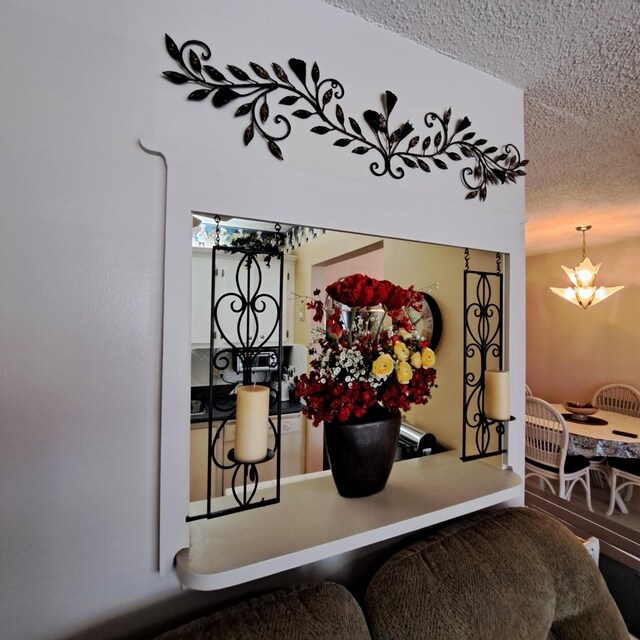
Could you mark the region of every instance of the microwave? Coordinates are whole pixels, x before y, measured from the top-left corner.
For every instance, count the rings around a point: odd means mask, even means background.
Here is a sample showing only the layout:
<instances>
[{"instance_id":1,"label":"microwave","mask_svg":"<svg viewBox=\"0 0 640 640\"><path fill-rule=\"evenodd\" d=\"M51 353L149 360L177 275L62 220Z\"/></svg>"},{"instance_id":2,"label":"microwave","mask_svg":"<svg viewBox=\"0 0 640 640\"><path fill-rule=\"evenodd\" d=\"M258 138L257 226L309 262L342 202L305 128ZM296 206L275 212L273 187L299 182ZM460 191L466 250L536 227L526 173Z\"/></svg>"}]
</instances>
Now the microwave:
<instances>
[{"instance_id":1,"label":"microwave","mask_svg":"<svg viewBox=\"0 0 640 640\"><path fill-rule=\"evenodd\" d=\"M235 369L236 373L241 373L245 370L245 365L250 365L253 372L268 372L277 371L278 367L278 359L276 350L263 349L254 353L252 359L246 352L243 354L235 353Z\"/></svg>"}]
</instances>

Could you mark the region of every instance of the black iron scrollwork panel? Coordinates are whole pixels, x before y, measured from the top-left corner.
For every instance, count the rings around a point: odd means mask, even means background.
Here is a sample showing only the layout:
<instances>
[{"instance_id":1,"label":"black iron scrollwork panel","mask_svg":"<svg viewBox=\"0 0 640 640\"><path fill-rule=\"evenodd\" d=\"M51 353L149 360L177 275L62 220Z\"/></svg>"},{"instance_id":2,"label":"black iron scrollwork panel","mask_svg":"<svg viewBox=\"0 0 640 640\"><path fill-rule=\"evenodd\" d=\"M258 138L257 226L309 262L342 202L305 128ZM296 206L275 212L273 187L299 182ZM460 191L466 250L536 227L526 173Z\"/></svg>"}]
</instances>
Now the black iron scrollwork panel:
<instances>
[{"instance_id":1,"label":"black iron scrollwork panel","mask_svg":"<svg viewBox=\"0 0 640 640\"><path fill-rule=\"evenodd\" d=\"M206 513L187 518L191 520L215 517L279 502L280 494L280 463L282 348L282 317L284 256L283 252L284 234L278 234L279 242L272 246L214 246L212 250L211 273L210 370L209 382L208 473ZM214 380L222 378L224 372L232 368L242 374L242 385L248 385L261 381L255 379L260 358L264 358L266 353L271 358L268 366L277 376L278 384L270 403L276 409L269 419L270 441L274 443L263 461L247 463L237 461L228 441L236 415L235 395L218 395ZM221 471L236 505L214 508L211 486L216 469ZM273 496L266 497L257 495L261 466L275 458L276 480ZM226 272L216 259L221 252L240 254L232 272ZM266 286L267 277L277 281L277 285ZM275 289L279 292L277 297L272 294Z\"/></svg>"},{"instance_id":2,"label":"black iron scrollwork panel","mask_svg":"<svg viewBox=\"0 0 640 640\"><path fill-rule=\"evenodd\" d=\"M486 418L484 411L484 374L487 369L501 369L503 362L503 314L502 310L503 290L503 275L500 271L501 267L501 256L497 253L497 271L493 273L469 270L468 265L468 250L465 251L466 266L464 276L464 392L462 460L466 461L505 453L503 438L505 430L504 423Z\"/></svg>"},{"instance_id":3,"label":"black iron scrollwork panel","mask_svg":"<svg viewBox=\"0 0 640 640\"><path fill-rule=\"evenodd\" d=\"M290 58L288 63L293 79L279 63L272 63L270 70L254 62L250 62L248 72L234 65L227 65L224 73L210 64L211 48L200 40L188 40L180 47L166 34L165 42L168 53L182 71L163 71L164 78L175 84L191 84L199 87L188 94L187 99L193 101L210 100L216 109L235 101L242 102L235 110L235 117L250 120L243 133L244 145L250 144L256 135L262 138L273 156L282 161L283 153L279 143L287 138L292 130L291 117L302 120L317 118L321 122L309 130L316 134L333 138L333 146L350 149L352 154L362 156L371 152L378 157L368 165L375 176L388 175L396 179L404 178L406 167L428 173L433 169L446 170L451 162L470 160L472 164L461 169L461 180L468 192L466 199L486 200L488 186L514 182L525 174L524 168L528 163L513 144L506 144L500 149L470 129L471 121L465 115L453 125L451 108L446 109L442 116L434 112L424 114L424 132L415 133L413 125L408 120L391 126L390 118L398 98L388 89L383 95L383 112L368 109L363 112L364 125L345 113L339 102L344 95L344 86L334 78L322 78L316 61L308 73L306 61ZM280 96L275 110L272 103ZM285 114L281 111L291 107Z\"/></svg>"}]
</instances>

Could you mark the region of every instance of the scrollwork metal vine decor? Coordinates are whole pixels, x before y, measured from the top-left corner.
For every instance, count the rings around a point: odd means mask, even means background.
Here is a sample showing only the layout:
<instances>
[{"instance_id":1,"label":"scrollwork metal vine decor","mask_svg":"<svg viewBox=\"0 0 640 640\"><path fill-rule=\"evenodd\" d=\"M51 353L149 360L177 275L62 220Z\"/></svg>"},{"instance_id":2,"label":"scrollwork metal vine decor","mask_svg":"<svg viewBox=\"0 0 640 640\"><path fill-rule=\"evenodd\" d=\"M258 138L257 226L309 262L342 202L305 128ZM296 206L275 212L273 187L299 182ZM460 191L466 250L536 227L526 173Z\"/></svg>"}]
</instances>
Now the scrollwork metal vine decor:
<instances>
[{"instance_id":1,"label":"scrollwork metal vine decor","mask_svg":"<svg viewBox=\"0 0 640 640\"><path fill-rule=\"evenodd\" d=\"M179 48L169 35L165 35L165 45L170 56L183 71L163 71L164 78L175 84L194 84L200 86L187 95L188 100L201 101L211 98L212 106L219 108L237 100L243 101L235 112L235 117L248 117L250 121L243 134L244 145L249 145L256 135L264 139L271 154L283 161L283 153L278 143L287 138L292 131L291 116L303 120L316 116L322 123L310 129L317 135L338 134L333 146L349 148L354 155L364 155L370 152L378 153L379 158L371 162L370 169L375 176L389 175L400 180L405 174L404 167L430 173L433 167L443 170L449 169L448 161L457 162L465 158L473 160L475 164L461 169L461 179L468 192L466 199L486 200L488 185L505 184L525 175L524 167L528 163L513 144L507 144L500 150L470 130L471 121L465 116L452 125L452 111L449 107L441 116L432 111L425 114L424 121L427 131L422 135L413 135L414 127L409 120L390 130L390 116L397 102L397 96L388 90L383 93L383 113L369 108L362 115L372 134L365 134L361 125L356 119L345 114L339 102L344 95L344 86L334 78L321 79L318 63L314 62L308 75L306 62L296 58L289 59L288 64L295 77L292 81L283 67L275 62L271 64L271 72L255 62L249 62L250 73L234 65L226 65L227 75L209 64L212 49L200 40L188 40ZM268 99L277 92L283 93L277 105L296 108L288 115L273 112Z\"/></svg>"}]
</instances>

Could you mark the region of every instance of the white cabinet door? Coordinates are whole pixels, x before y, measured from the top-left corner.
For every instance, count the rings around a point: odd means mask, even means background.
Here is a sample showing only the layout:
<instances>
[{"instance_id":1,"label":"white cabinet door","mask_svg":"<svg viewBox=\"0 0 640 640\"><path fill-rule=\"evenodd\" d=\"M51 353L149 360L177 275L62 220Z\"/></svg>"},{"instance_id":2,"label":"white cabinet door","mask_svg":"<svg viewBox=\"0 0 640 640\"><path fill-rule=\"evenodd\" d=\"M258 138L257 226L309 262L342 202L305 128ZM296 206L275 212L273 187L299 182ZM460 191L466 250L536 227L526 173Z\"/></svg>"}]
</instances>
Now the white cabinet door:
<instances>
[{"instance_id":1,"label":"white cabinet door","mask_svg":"<svg viewBox=\"0 0 640 640\"><path fill-rule=\"evenodd\" d=\"M192 255L192 305L191 328L191 340L192 348L207 348L210 342L212 249L194 248ZM231 282L234 277L236 261L219 251L216 257L215 282L215 293L217 300L231 289ZM216 332L215 337L219 339L218 330L214 328Z\"/></svg>"},{"instance_id":2,"label":"white cabinet door","mask_svg":"<svg viewBox=\"0 0 640 640\"><path fill-rule=\"evenodd\" d=\"M291 256L286 256L285 259L283 279L283 312L282 316L283 320L283 344L288 345L293 344L294 318L295 301L294 297L295 291L295 266L296 258Z\"/></svg>"},{"instance_id":3,"label":"white cabinet door","mask_svg":"<svg viewBox=\"0 0 640 640\"><path fill-rule=\"evenodd\" d=\"M295 258L286 256L283 274L283 298L282 311L279 317L276 308L280 290L280 266L278 260L272 260L271 266L267 267L262 257L258 257L259 276L255 263L250 270L249 287L247 291L247 271L240 264L243 254L229 254L219 251L216 256L215 292L217 304L217 325L214 329L214 337L223 346L224 339L236 346L244 345L257 346L278 346L278 319L282 321L283 344L293 344L293 294L295 286ZM194 248L192 256L192 325L191 340L192 348L207 348L210 343L211 295L211 249ZM254 296L259 285L260 292L252 309L241 310L244 305L243 301Z\"/></svg>"}]
</instances>

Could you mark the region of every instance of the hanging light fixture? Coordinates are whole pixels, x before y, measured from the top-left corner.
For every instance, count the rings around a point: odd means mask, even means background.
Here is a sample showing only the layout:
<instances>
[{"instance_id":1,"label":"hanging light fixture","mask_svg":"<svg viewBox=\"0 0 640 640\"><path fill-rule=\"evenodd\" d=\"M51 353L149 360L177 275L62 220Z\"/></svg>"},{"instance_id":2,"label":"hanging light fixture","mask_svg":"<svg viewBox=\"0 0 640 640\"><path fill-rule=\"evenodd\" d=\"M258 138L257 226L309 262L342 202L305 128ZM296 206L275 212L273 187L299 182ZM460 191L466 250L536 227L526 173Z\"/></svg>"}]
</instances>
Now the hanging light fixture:
<instances>
[{"instance_id":1,"label":"hanging light fixture","mask_svg":"<svg viewBox=\"0 0 640 640\"><path fill-rule=\"evenodd\" d=\"M571 270L562 264L562 268L570 279L574 287L560 288L550 287L551 291L576 305L586 309L619 291L624 286L606 287L595 287L594 281L600 267L601 263L594 266L586 255L586 232L591 229L591 225L580 225L575 230L582 232L582 263Z\"/></svg>"}]
</instances>

